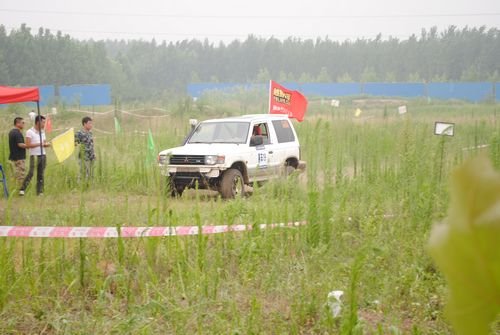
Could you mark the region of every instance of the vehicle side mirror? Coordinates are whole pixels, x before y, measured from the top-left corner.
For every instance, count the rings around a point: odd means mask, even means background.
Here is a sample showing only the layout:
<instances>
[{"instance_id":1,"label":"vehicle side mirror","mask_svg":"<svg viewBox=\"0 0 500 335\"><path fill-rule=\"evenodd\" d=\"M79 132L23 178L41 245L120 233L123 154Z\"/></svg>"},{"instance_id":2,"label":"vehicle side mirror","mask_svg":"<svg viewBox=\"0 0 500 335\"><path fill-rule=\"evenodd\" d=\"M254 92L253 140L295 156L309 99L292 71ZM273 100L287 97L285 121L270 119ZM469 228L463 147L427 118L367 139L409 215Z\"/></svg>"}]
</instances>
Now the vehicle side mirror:
<instances>
[{"instance_id":1,"label":"vehicle side mirror","mask_svg":"<svg viewBox=\"0 0 500 335\"><path fill-rule=\"evenodd\" d=\"M250 142L250 146L258 146L263 145L263 136L259 135L255 135L251 137Z\"/></svg>"}]
</instances>

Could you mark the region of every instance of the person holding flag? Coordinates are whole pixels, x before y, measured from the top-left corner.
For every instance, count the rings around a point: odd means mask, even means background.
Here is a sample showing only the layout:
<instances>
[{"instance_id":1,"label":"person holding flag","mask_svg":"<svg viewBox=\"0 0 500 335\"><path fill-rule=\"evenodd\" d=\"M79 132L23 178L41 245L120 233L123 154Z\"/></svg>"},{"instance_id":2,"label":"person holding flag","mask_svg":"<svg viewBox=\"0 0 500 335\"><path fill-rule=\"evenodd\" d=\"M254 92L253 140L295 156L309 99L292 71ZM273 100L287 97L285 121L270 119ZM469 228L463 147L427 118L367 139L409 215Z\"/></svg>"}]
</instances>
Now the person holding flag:
<instances>
[{"instance_id":1,"label":"person holding flag","mask_svg":"<svg viewBox=\"0 0 500 335\"><path fill-rule=\"evenodd\" d=\"M26 148L30 149L29 171L24 180L20 190L20 195L24 195L25 192L34 174L35 160L37 165L37 180L36 191L37 195L43 195L44 185L44 172L46 165L46 152L43 147L49 147L51 143L47 143L44 130L45 126L45 117L41 115L37 115L35 118L35 125L26 132Z\"/></svg>"},{"instance_id":2,"label":"person holding flag","mask_svg":"<svg viewBox=\"0 0 500 335\"><path fill-rule=\"evenodd\" d=\"M75 135L75 145L80 144L80 148L78 156L79 160L80 170L80 179L83 175L87 181L93 178L93 167L96 156L94 150L94 144L93 135L91 131L93 127L93 120L87 116L82 119L82 129L78 131Z\"/></svg>"}]
</instances>

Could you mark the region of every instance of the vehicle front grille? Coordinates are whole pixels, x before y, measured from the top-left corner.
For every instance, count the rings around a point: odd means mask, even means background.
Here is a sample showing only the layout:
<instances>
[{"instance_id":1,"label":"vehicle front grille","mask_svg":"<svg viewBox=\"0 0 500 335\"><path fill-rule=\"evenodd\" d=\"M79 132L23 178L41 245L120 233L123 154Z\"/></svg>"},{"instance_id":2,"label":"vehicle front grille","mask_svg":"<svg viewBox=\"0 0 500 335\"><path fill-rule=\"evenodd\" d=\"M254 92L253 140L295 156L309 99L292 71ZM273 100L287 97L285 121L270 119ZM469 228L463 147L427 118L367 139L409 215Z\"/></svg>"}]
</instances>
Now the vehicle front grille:
<instances>
[{"instance_id":1,"label":"vehicle front grille","mask_svg":"<svg viewBox=\"0 0 500 335\"><path fill-rule=\"evenodd\" d=\"M173 155L171 156L170 157L170 162L168 162L172 165L204 165L205 163L205 156L203 155Z\"/></svg>"}]
</instances>

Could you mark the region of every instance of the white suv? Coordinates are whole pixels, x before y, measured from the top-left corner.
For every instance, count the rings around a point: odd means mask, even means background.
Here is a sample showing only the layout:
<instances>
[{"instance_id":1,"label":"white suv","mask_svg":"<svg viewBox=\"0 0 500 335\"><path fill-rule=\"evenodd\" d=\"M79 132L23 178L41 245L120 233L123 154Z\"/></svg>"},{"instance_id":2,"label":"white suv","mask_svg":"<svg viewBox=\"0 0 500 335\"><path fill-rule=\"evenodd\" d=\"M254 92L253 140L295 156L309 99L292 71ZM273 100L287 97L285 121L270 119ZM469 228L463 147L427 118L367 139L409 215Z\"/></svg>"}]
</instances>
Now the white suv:
<instances>
[{"instance_id":1,"label":"white suv","mask_svg":"<svg viewBox=\"0 0 500 335\"><path fill-rule=\"evenodd\" d=\"M159 155L159 163L163 175L168 176L171 195L181 195L185 188L209 189L218 191L223 198L232 198L245 195L254 183L289 174L296 169L305 169L305 162L300 161L300 151L298 138L292 123L286 115L272 114L258 114L218 119L206 120L196 125L186 139L183 146L173 148L162 151Z\"/></svg>"}]
</instances>

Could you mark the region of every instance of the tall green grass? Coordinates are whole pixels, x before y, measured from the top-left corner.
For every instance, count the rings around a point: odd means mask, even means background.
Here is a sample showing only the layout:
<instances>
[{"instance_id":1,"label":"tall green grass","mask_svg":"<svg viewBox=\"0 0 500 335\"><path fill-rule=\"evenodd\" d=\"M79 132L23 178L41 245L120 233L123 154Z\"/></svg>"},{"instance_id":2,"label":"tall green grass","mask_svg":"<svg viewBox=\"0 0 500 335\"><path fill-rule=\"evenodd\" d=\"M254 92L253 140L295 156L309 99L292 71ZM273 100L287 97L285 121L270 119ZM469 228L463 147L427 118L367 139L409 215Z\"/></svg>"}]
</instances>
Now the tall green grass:
<instances>
[{"instance_id":1,"label":"tall green grass","mask_svg":"<svg viewBox=\"0 0 500 335\"><path fill-rule=\"evenodd\" d=\"M354 106L332 109L313 105L306 121L296 124L304 160L308 163L306 172L257 187L252 197L230 201L207 195L201 191L187 192L179 200L166 197L162 188L162 178L154 164L147 164L147 139L142 132L152 129L158 149L179 145L188 129L187 119L201 111L192 106L181 106L183 111L166 120L151 122L122 118L123 133L118 135L95 132L97 156L95 180L87 188L78 183L76 158L59 165L50 155L44 197L36 197L31 189L25 198L14 197L1 201L0 219L3 225L110 226L162 226L228 224L257 224L308 220L307 226L206 236L125 239L52 240L0 238L0 333L187 333L276 334L337 333L348 334L451 333L442 315L445 284L423 249L431 224L445 215L448 201L447 181L451 169L469 157L485 151L498 166L499 131L494 114L494 105L426 105L417 101L408 115L399 116L388 107L366 107L359 118L354 117ZM339 289L346 292L341 317L334 320L326 304L328 292ZM456 134L452 139L433 136L434 121L456 122ZM81 115L67 112L53 122L76 126ZM113 132L111 120L95 117L95 128ZM6 137L2 135L0 162L5 166L8 153ZM489 143L486 149L470 148Z\"/></svg>"}]
</instances>

